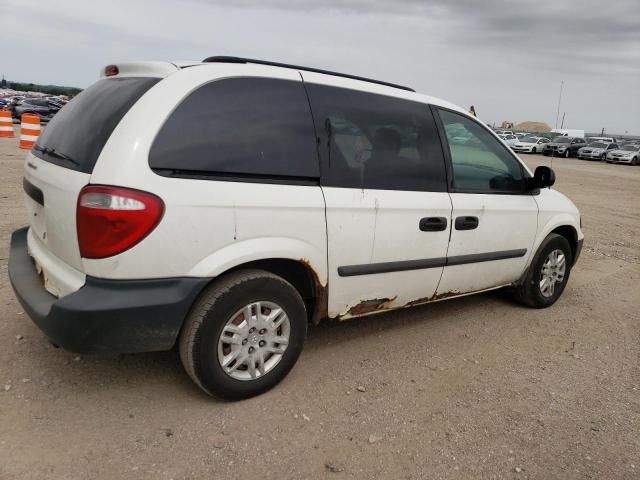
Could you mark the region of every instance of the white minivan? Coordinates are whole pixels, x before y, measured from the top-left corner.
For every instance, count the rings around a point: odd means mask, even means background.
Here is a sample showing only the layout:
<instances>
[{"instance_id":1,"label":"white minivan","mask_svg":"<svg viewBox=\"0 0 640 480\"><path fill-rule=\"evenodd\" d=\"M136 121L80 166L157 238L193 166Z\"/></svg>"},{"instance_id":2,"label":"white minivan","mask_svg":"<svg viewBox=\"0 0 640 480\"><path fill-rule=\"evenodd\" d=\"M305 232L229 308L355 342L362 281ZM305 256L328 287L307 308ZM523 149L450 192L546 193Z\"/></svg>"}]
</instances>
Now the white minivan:
<instances>
[{"instance_id":1,"label":"white minivan","mask_svg":"<svg viewBox=\"0 0 640 480\"><path fill-rule=\"evenodd\" d=\"M457 106L398 85L310 68L234 57L212 57L197 63L140 62L109 65L98 81L67 104L49 124L26 159L23 184L29 224L12 235L9 269L11 283L26 312L54 343L75 352L136 352L168 350L177 345L186 371L205 392L232 400L256 395L274 386L291 370L301 351L308 325L326 319L346 319L509 286L519 301L534 308L549 307L561 296L584 242L579 212L570 200L551 188L555 178L549 167L537 167L534 175L492 131Z\"/></svg>"}]
</instances>

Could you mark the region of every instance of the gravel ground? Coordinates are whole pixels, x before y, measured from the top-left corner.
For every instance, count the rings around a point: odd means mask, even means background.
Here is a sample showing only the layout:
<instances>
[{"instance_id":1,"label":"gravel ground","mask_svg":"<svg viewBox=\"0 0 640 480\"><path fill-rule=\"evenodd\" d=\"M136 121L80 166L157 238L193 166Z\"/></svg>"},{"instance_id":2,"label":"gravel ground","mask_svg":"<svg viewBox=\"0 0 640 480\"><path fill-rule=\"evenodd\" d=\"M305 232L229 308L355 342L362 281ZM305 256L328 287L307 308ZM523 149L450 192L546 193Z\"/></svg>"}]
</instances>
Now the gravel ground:
<instances>
[{"instance_id":1,"label":"gravel ground","mask_svg":"<svg viewBox=\"0 0 640 480\"><path fill-rule=\"evenodd\" d=\"M80 357L53 347L20 309L6 278L9 233L25 223L21 183L23 152L17 148L17 140L0 139L0 348L0 479L91 479L265 478L461 478L609 479L640 478L640 312L640 217L640 168L554 158L558 189L571 197L582 211L586 241L583 254L559 303L547 310L531 310L515 304L501 291L340 323L328 322L312 329L299 363L283 383L265 395L238 403L223 403L204 396L188 379L175 352L136 355ZM549 164L549 158L524 155L528 165Z\"/></svg>"}]
</instances>

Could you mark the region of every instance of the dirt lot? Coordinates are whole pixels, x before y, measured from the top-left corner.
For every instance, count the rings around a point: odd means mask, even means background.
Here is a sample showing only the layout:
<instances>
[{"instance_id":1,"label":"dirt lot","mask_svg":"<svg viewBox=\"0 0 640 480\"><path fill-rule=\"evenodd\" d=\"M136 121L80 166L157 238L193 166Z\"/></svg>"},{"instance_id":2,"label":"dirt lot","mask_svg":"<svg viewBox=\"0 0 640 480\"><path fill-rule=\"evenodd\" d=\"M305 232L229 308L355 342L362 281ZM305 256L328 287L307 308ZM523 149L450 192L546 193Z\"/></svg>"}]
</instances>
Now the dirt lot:
<instances>
[{"instance_id":1,"label":"dirt lot","mask_svg":"<svg viewBox=\"0 0 640 480\"><path fill-rule=\"evenodd\" d=\"M522 308L500 291L342 323L327 323L312 329L298 365L282 384L264 396L237 403L222 403L204 396L185 376L175 352L138 355L80 357L53 347L25 315L12 294L7 275L9 233L26 222L22 201L21 173L23 157L16 140L0 139L0 452L0 479L91 479L263 478L470 478L603 479L640 478L640 215L640 168L554 159L558 189L570 196L582 211L587 244L563 298L552 308L540 311ZM525 156L531 166L549 162L549 158Z\"/></svg>"}]
</instances>

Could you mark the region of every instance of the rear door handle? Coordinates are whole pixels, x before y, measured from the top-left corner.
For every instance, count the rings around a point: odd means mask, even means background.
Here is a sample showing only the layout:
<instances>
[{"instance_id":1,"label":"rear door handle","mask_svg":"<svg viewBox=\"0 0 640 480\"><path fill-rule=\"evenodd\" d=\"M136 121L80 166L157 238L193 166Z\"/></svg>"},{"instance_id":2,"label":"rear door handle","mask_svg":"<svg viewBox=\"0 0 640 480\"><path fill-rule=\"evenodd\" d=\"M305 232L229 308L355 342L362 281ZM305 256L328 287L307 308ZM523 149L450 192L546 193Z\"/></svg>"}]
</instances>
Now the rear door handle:
<instances>
[{"instance_id":1,"label":"rear door handle","mask_svg":"<svg viewBox=\"0 0 640 480\"><path fill-rule=\"evenodd\" d=\"M470 230L475 229L479 226L479 221L478 217L472 216L461 216L456 218L455 223L455 230Z\"/></svg>"},{"instance_id":2,"label":"rear door handle","mask_svg":"<svg viewBox=\"0 0 640 480\"><path fill-rule=\"evenodd\" d=\"M447 218L443 217L426 217L419 220L419 230L429 232L439 231L443 231L447 229Z\"/></svg>"}]
</instances>

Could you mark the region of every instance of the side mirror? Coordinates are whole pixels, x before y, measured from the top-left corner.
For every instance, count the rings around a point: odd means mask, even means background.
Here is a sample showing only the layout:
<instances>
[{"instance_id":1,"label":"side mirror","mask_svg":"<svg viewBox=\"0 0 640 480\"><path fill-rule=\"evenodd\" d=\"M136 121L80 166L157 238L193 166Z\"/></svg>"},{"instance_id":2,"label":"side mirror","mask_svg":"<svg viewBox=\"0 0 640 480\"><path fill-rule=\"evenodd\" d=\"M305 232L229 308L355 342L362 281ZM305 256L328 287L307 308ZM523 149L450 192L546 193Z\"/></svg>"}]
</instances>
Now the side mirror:
<instances>
[{"instance_id":1,"label":"side mirror","mask_svg":"<svg viewBox=\"0 0 640 480\"><path fill-rule=\"evenodd\" d=\"M533 179L532 180L532 186L535 188L542 188L551 187L555 182L555 175L554 171L550 168L546 166L538 166L535 170Z\"/></svg>"}]
</instances>

